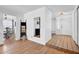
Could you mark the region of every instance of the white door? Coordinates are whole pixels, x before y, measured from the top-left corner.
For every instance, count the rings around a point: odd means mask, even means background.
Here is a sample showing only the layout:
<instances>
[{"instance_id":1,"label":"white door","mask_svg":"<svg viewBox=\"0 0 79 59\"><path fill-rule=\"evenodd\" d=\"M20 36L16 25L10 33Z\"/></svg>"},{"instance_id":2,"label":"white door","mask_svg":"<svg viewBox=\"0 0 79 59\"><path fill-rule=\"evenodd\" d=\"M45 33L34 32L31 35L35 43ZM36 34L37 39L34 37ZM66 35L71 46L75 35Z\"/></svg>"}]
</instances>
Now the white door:
<instances>
[{"instance_id":1,"label":"white door","mask_svg":"<svg viewBox=\"0 0 79 59\"><path fill-rule=\"evenodd\" d=\"M61 34L67 35L71 35L72 29L72 25L71 27L72 23L72 22L70 18L68 17L66 17L62 19L61 22Z\"/></svg>"}]
</instances>

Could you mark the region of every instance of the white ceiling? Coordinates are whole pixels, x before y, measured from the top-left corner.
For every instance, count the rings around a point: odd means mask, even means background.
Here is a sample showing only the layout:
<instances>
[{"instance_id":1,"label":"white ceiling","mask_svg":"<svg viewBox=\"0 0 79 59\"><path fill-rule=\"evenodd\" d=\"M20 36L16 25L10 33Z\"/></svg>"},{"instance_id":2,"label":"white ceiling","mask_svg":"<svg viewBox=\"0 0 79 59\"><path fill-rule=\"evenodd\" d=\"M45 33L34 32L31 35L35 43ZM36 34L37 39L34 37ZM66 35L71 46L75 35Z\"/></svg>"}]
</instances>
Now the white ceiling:
<instances>
[{"instance_id":1,"label":"white ceiling","mask_svg":"<svg viewBox=\"0 0 79 59\"><path fill-rule=\"evenodd\" d=\"M72 11L75 7L75 5L0 5L0 11L4 13L5 13L16 16L22 16L23 14L31 11L42 7L47 7L52 11L56 13L61 11L66 12Z\"/></svg>"}]
</instances>

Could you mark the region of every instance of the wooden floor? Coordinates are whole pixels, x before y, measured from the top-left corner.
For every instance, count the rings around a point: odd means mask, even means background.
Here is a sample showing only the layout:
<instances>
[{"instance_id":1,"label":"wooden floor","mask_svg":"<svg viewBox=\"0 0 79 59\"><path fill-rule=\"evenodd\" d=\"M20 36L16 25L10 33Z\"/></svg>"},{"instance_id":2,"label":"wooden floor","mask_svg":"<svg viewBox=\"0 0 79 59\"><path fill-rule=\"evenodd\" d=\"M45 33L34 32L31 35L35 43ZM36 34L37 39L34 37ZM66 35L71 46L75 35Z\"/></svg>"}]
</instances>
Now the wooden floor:
<instances>
[{"instance_id":1,"label":"wooden floor","mask_svg":"<svg viewBox=\"0 0 79 59\"><path fill-rule=\"evenodd\" d=\"M61 35L54 35L50 41L49 39L49 43L48 41L47 46L51 47L55 47L56 48L64 51L68 51L74 53L72 52L77 53L79 53L79 48L74 41L71 36Z\"/></svg>"},{"instance_id":2,"label":"wooden floor","mask_svg":"<svg viewBox=\"0 0 79 59\"><path fill-rule=\"evenodd\" d=\"M71 52L67 52L66 50L66 52L58 50L58 49L53 48L46 46L44 46L40 44L27 40L20 40L16 41L8 40L4 42L6 43L2 46L0 46L0 54L67 54Z\"/></svg>"}]
</instances>

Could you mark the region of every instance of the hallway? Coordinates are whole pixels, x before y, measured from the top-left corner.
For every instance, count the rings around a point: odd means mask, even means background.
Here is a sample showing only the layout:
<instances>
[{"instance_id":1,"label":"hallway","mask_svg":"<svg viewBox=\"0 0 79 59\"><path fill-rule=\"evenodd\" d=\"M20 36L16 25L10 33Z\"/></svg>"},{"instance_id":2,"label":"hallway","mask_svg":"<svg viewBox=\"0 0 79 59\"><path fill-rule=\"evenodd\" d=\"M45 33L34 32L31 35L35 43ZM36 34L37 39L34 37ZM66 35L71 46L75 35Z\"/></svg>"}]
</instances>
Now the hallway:
<instances>
[{"instance_id":1,"label":"hallway","mask_svg":"<svg viewBox=\"0 0 79 59\"><path fill-rule=\"evenodd\" d=\"M76 44L74 40L73 40L71 36L65 35L53 35L52 39L48 41L50 42L47 43L47 46L52 47L54 47L61 50L67 51L71 52L69 51L74 52L75 52L79 53L79 48Z\"/></svg>"}]
</instances>

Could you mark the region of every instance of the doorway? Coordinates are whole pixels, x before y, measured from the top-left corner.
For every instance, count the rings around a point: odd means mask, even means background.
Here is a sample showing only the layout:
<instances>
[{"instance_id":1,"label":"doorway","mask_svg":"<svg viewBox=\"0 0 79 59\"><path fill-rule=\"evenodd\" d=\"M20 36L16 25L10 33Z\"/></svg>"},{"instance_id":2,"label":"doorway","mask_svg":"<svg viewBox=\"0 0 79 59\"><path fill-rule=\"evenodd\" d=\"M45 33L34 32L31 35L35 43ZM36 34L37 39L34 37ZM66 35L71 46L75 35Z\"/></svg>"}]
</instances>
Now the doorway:
<instances>
[{"instance_id":1,"label":"doorway","mask_svg":"<svg viewBox=\"0 0 79 59\"><path fill-rule=\"evenodd\" d=\"M26 39L26 22L20 22L20 37L21 41L22 39Z\"/></svg>"},{"instance_id":2,"label":"doorway","mask_svg":"<svg viewBox=\"0 0 79 59\"><path fill-rule=\"evenodd\" d=\"M4 43L7 44L11 43L15 41L15 20L13 19L4 19L3 22L3 31L4 39Z\"/></svg>"},{"instance_id":3,"label":"doorway","mask_svg":"<svg viewBox=\"0 0 79 59\"><path fill-rule=\"evenodd\" d=\"M56 20L57 22L56 26L57 24L56 33L58 34L67 35L71 35L72 33L72 24L71 15L64 15L62 16L61 16Z\"/></svg>"},{"instance_id":4,"label":"doorway","mask_svg":"<svg viewBox=\"0 0 79 59\"><path fill-rule=\"evenodd\" d=\"M40 17L35 17L34 20L34 37L40 38Z\"/></svg>"},{"instance_id":5,"label":"doorway","mask_svg":"<svg viewBox=\"0 0 79 59\"><path fill-rule=\"evenodd\" d=\"M14 20L3 20L3 30L4 38L7 39L11 38L13 36L14 32Z\"/></svg>"}]
</instances>

